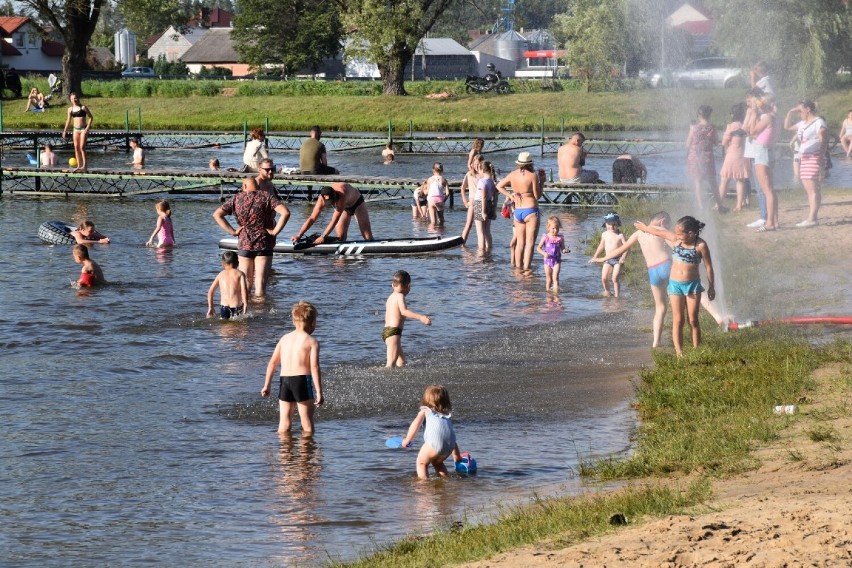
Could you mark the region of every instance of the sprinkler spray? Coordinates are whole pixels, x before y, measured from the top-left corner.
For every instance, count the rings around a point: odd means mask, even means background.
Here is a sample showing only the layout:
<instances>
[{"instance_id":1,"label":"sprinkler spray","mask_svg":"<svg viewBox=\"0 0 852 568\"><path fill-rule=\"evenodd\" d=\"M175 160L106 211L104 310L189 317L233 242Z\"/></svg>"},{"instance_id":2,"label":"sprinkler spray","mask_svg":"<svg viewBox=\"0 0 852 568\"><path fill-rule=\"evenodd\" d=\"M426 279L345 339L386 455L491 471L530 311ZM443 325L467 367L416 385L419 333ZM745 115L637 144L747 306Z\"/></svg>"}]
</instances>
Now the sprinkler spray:
<instances>
[{"instance_id":1,"label":"sprinkler spray","mask_svg":"<svg viewBox=\"0 0 852 568\"><path fill-rule=\"evenodd\" d=\"M782 318L774 320L752 320L741 322L730 321L725 326L725 331L735 331L747 328L771 324L793 324L806 325L817 324L840 325L852 325L852 317L846 316L806 316L804 317L794 317Z\"/></svg>"}]
</instances>

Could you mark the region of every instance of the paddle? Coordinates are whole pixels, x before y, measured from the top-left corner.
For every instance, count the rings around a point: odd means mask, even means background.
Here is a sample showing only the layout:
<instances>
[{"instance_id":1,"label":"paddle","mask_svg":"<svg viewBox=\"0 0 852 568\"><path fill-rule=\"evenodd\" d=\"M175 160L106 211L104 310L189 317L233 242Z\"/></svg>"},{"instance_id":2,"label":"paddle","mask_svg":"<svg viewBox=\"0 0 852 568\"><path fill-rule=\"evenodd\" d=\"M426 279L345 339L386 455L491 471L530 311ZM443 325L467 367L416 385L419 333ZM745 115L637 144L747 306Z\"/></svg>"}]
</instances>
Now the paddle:
<instances>
[{"instance_id":1,"label":"paddle","mask_svg":"<svg viewBox=\"0 0 852 568\"><path fill-rule=\"evenodd\" d=\"M308 249L317 246L315 242L318 237L319 239L319 233L314 233L308 236L304 236L299 240L294 243L293 248L294 251L299 251ZM329 244L338 242L338 238L330 235L324 238L324 244Z\"/></svg>"}]
</instances>

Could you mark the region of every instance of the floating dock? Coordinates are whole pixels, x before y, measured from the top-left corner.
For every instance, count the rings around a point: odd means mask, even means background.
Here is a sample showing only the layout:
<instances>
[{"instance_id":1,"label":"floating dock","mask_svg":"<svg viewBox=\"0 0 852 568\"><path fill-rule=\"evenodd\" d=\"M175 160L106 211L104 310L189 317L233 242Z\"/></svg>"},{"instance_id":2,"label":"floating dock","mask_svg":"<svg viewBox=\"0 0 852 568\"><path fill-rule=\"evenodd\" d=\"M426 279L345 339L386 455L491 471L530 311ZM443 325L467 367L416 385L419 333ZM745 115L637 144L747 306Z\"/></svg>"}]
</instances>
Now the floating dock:
<instances>
[{"instance_id":1,"label":"floating dock","mask_svg":"<svg viewBox=\"0 0 852 568\"><path fill-rule=\"evenodd\" d=\"M31 168L2 168L0 172L0 195L43 197L60 197L83 196L115 198L150 195L216 195L223 198L240 191L242 181L248 174L225 172L180 172L159 170L115 171L103 169L91 169L85 172ZM414 189L422 183L423 179L352 176L322 176L287 174L277 174L273 182L281 199L287 201L312 201L321 186L339 182L348 183L359 189L368 201L410 200ZM682 186L670 185L597 184L569 184L561 182L545 182L540 202L544 205L575 207L613 207L623 197L655 198L664 194L680 193L688 189ZM461 186L461 179L449 181L450 188L456 192Z\"/></svg>"}]
</instances>

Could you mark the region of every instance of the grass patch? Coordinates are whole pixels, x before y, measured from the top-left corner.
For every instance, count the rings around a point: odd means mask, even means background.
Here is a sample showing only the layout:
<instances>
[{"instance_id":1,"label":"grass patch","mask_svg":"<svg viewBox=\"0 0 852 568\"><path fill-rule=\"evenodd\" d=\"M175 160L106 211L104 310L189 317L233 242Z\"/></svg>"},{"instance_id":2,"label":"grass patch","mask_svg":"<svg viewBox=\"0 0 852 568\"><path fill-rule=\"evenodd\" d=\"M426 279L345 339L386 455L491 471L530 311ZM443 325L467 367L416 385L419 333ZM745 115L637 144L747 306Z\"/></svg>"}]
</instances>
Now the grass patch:
<instances>
[{"instance_id":1,"label":"grass patch","mask_svg":"<svg viewBox=\"0 0 852 568\"><path fill-rule=\"evenodd\" d=\"M818 426L808 430L808 438L814 442L833 442L837 440L837 435L833 428L824 426Z\"/></svg>"},{"instance_id":2,"label":"grass patch","mask_svg":"<svg viewBox=\"0 0 852 568\"><path fill-rule=\"evenodd\" d=\"M699 104L708 104L718 111L713 115L722 130L727 113L721 111L740 101L742 93L735 89L673 90L638 89L629 91L585 93L572 81L558 82L559 89L544 90L542 81L513 81L514 95L467 95L462 81L433 81L405 82L409 97L382 97L380 81L325 82L311 81L133 80L83 82L84 102L92 107L96 128L123 129L126 111L130 113L132 128L137 128L137 108L142 110L144 130L241 130L244 120L253 126L263 125L268 116L271 131L303 131L318 123L327 131L386 132L390 119L398 136L407 132L410 120L416 132L454 131L473 132L540 131L542 119L547 133L578 130L589 132L636 130L680 130L691 121ZM4 101L3 126L10 129L61 128L65 119L65 102L57 101L46 113L23 113L24 101ZM842 121L852 89L846 88L819 94L820 107L831 125ZM22 82L25 92L34 85L46 92L46 79L27 76ZM425 94L448 92L454 96L444 100L426 99ZM780 101L793 101L802 98L792 93L781 93ZM235 96L220 96L225 88L235 89Z\"/></svg>"},{"instance_id":3,"label":"grass patch","mask_svg":"<svg viewBox=\"0 0 852 568\"><path fill-rule=\"evenodd\" d=\"M614 515L623 515L631 524L648 515L663 515L676 514L708 498L710 494L710 484L705 480L698 480L682 490L659 486L627 488L614 493L569 499L538 500L529 506L516 508L504 514L499 520L492 524L441 531L428 537L408 537L384 548L367 558L351 563L331 563L335 567L377 568L382 567L404 568L409 567L438 566L475 560L558 535L558 546L564 546L613 530L610 520Z\"/></svg>"},{"instance_id":4,"label":"grass patch","mask_svg":"<svg viewBox=\"0 0 852 568\"><path fill-rule=\"evenodd\" d=\"M584 473L604 479L627 478L705 471L715 474L734 474L757 465L750 452L755 445L773 440L786 422L773 415L773 406L797 400L813 388L812 371L827 360L829 354L808 344L785 328L766 328L733 334L709 334L699 349L686 351L682 361L670 354L659 352L654 353L655 368L642 370L637 405L642 424L636 435L636 452L625 460L612 459L585 464Z\"/></svg>"}]
</instances>

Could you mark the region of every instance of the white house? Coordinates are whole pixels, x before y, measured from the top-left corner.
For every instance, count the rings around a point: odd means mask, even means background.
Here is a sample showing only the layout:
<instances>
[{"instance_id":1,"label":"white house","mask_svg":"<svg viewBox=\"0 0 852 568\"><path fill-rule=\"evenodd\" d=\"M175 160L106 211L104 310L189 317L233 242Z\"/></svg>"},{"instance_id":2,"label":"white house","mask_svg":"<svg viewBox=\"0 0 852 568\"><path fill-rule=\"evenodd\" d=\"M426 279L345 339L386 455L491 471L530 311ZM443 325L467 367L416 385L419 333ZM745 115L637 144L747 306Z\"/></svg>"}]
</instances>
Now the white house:
<instances>
[{"instance_id":1,"label":"white house","mask_svg":"<svg viewBox=\"0 0 852 568\"><path fill-rule=\"evenodd\" d=\"M14 17L0 17L0 27L4 32L2 40L8 44L2 50L4 65L14 68L20 73L33 72L56 72L61 71L61 59L64 52L64 43L45 38L45 32L34 22L29 17Z\"/></svg>"},{"instance_id":2,"label":"white house","mask_svg":"<svg viewBox=\"0 0 852 568\"><path fill-rule=\"evenodd\" d=\"M162 56L167 61L172 62L180 60L186 51L200 39L209 29L202 27L192 27L182 32L178 30L173 26L170 26L151 46L148 50L148 57L156 61Z\"/></svg>"}]
</instances>

